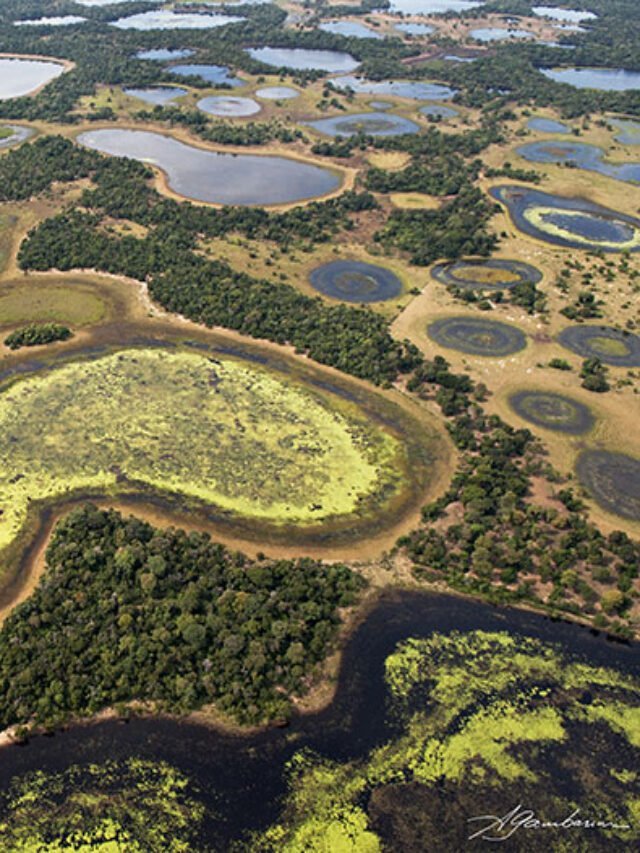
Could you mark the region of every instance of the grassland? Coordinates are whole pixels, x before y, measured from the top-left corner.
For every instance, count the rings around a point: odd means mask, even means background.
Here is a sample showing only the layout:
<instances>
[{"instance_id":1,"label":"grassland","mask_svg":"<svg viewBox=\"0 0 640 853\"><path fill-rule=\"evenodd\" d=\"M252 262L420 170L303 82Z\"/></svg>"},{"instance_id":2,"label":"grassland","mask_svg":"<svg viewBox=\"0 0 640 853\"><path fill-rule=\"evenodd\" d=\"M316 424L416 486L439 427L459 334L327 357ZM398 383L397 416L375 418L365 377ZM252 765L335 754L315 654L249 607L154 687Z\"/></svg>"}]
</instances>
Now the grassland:
<instances>
[{"instance_id":1,"label":"grassland","mask_svg":"<svg viewBox=\"0 0 640 853\"><path fill-rule=\"evenodd\" d=\"M91 286L71 276L68 280L58 283L40 279L9 282L0 286L0 327L36 322L66 322L74 326L93 326L104 320L109 315L109 306L105 299L100 297Z\"/></svg>"}]
</instances>

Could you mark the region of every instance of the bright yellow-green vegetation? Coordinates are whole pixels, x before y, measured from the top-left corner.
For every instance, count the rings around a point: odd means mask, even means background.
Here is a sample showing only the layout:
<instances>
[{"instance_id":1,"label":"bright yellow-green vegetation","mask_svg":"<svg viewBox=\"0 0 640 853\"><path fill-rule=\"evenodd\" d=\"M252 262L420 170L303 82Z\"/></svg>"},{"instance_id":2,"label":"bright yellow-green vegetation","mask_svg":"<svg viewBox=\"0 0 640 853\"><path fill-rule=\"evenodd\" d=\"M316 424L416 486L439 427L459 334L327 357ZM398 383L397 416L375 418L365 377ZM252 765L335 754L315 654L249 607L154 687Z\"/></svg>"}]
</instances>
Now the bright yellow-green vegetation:
<instances>
[{"instance_id":1,"label":"bright yellow-green vegetation","mask_svg":"<svg viewBox=\"0 0 640 853\"><path fill-rule=\"evenodd\" d=\"M489 285L498 285L502 284L506 285L520 280L519 275L507 269L503 269L491 268L485 265L479 265L467 264L457 268L455 272L456 278L476 283L477 282Z\"/></svg>"},{"instance_id":2,"label":"bright yellow-green vegetation","mask_svg":"<svg viewBox=\"0 0 640 853\"><path fill-rule=\"evenodd\" d=\"M383 504L401 489L402 445L394 436L373 425L356 405L289 380L280 375L230 359L221 362L193 352L159 349L125 350L90 361L70 363L13 384L0 399L0 547L10 542L23 524L30 500L53 499L67 493L96 488L107 493L126 490L126 483L142 483L160 492L189 496L239 516L274 523L311 524L359 512L371 500Z\"/></svg>"},{"instance_id":3,"label":"bright yellow-green vegetation","mask_svg":"<svg viewBox=\"0 0 640 853\"><path fill-rule=\"evenodd\" d=\"M546 218L559 212L556 208L544 206L533 206L525 209L523 213L525 219L532 225L544 233L590 247L596 244L602 249L611 248L621 251L630 251L640 247L640 229L632 227L632 236L625 241L613 242L592 236L582 235L575 229L566 229L554 222L550 221ZM561 214L565 220L573 218L577 220L584 218L584 212L579 210L563 209Z\"/></svg>"},{"instance_id":4,"label":"bright yellow-green vegetation","mask_svg":"<svg viewBox=\"0 0 640 853\"><path fill-rule=\"evenodd\" d=\"M192 849L188 839L205 814L202 804L187 794L188 780L168 764L132 759L123 764L113 763L70 768L61 774L36 773L22 778L5 794L7 821L0 824L0 848L13 853L32 853L45 850L49 853L147 853L152 850L161 850L165 853L185 853Z\"/></svg>"},{"instance_id":5,"label":"bright yellow-green vegetation","mask_svg":"<svg viewBox=\"0 0 640 853\"><path fill-rule=\"evenodd\" d=\"M297 754L290 764L290 794L282 821L258 838L255 849L299 853L305 850L375 851L394 848L389 838L376 832L362 803L382 792L381 803L398 798L392 812L405 829L423 820L425 804L432 802L437 823L439 793L420 795L435 788L459 791L465 802L478 805L477 815L486 813L486 790L504 790L505 813L527 790L537 808L557 809L564 818L577 804L553 790L554 776L548 774L548 755L567 763L567 773L575 760L581 762L579 786L592 785L582 797L597 797L598 808L614 822L633 824L639 802L629 795L634 772L608 766L584 747L585 739L606 751L607 738L622 738L627 747L618 747L635 767L640 759L640 724L637 703L639 681L617 670L589 665L566 657L559 648L536 639L495 632L474 631L465 633L435 634L427 639L409 639L386 659L385 670L393 719L401 722L400 734L361 760L339 765L308 752ZM630 841L630 832L621 829L619 837ZM414 796L415 815L406 813Z\"/></svg>"},{"instance_id":6,"label":"bright yellow-green vegetation","mask_svg":"<svg viewBox=\"0 0 640 853\"><path fill-rule=\"evenodd\" d=\"M629 349L623 341L611 338L598 336L594 336L589 341L589 346L595 351L607 355L617 357L624 357L629 355Z\"/></svg>"},{"instance_id":7,"label":"bright yellow-green vegetation","mask_svg":"<svg viewBox=\"0 0 640 853\"><path fill-rule=\"evenodd\" d=\"M441 200L436 196L432 196L427 194L416 192L399 192L390 194L391 203L396 207L403 209L427 209L431 210L439 208L441 204Z\"/></svg>"},{"instance_id":8,"label":"bright yellow-green vegetation","mask_svg":"<svg viewBox=\"0 0 640 853\"><path fill-rule=\"evenodd\" d=\"M94 325L103 320L108 311L108 306L95 291L79 282L70 281L68 285L60 284L47 284L27 281L28 282L13 282L0 287L0 325L10 325L34 322L65 322L74 326Z\"/></svg>"}]
</instances>

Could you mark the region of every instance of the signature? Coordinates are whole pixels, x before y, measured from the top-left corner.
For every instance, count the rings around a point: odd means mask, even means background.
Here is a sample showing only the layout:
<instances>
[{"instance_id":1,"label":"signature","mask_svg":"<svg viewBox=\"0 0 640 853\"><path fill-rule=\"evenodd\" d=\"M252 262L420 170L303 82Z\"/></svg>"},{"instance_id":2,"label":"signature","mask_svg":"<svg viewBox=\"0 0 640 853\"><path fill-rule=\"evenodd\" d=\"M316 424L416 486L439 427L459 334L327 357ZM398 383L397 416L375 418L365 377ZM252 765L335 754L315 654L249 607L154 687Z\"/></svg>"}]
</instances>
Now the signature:
<instances>
[{"instance_id":1,"label":"signature","mask_svg":"<svg viewBox=\"0 0 640 853\"><path fill-rule=\"evenodd\" d=\"M580 809L576 808L572 813L562 820L558 821L544 821L538 818L533 810L526 809L519 803L516 807L502 817L495 815L482 815L470 818L467 823L482 822L482 826L469 836L468 840L481 839L494 842L502 842L510 838L519 830L564 829L598 829L631 830L631 825L602 820L587 819L579 817Z\"/></svg>"}]
</instances>

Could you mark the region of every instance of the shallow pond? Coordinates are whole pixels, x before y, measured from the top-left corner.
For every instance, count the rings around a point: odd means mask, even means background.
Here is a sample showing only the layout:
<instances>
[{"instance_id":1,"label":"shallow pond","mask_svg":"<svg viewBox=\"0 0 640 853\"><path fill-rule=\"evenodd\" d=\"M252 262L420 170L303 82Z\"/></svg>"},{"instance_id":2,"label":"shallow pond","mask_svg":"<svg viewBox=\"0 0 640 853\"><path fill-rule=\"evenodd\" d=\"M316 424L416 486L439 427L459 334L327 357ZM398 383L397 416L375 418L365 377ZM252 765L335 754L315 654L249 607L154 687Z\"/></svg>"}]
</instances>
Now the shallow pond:
<instances>
[{"instance_id":1,"label":"shallow pond","mask_svg":"<svg viewBox=\"0 0 640 853\"><path fill-rule=\"evenodd\" d=\"M613 327L581 324L563 329L558 336L559 343L584 358L598 358L604 363L614 366L631 368L640 366L640 336L629 332L619 330Z\"/></svg>"},{"instance_id":2,"label":"shallow pond","mask_svg":"<svg viewBox=\"0 0 640 853\"><path fill-rule=\"evenodd\" d=\"M470 662L474 636L488 644L491 634L499 634L500 659L507 659L511 642L528 644L529 656L521 655L515 671L520 672L522 694L536 689L537 667L530 672L532 650L539 649L545 686L551 682L555 655L567 656L584 672L585 666L613 668L625 678L637 677L640 664L638 647L608 642L603 636L579 626L551 620L525 611L506 610L452 596L403 592L384 594L349 640L343 654L335 698L326 710L302 717L296 715L286 729L275 728L244 737L218 733L197 724L166 719L132 719L129 723L105 722L58 732L52 737L36 737L26 746L3 747L0 765L0 789L6 793L16 781L32 773L57 774L72 770L77 788L59 790L63 800L82 787L84 775L90 766L113 767L110 789L118 792L128 779L124 768L131 762L164 762L188 779L187 793L205 805L205 814L194 822L195 834L186 850L231 850L235 841L241 850L254 850L247 833L264 829L279 819L288 787L287 765L295 755L312 754L328 768L322 779L328 777L334 762L366 761L377 747L395 741L403 730L397 715L390 712L392 692L385 674L390 657L406 640L436 637L436 646L442 650L446 637L460 637L457 654L447 659L452 674L458 675ZM430 827L430 850L463 850L468 832L468 815L482 813L482 805L491 795L492 781L479 782L472 803L463 798L474 786L447 786L432 798L442 802L447 816ZM533 768L542 778L563 779L564 797L580 796L579 774L557 772L551 755L553 742L542 742ZM607 784L609 766L622 767L627 756L622 742L617 740L602 769L595 768L596 784ZM128 802L144 826L146 798L138 790L128 791ZM423 711L427 692L424 687L411 693L411 712ZM585 713L592 701L587 691L577 691L575 713ZM487 698L496 688L488 660L485 674ZM423 848L390 844L387 848L403 853ZM473 678L477 678L481 661L473 663ZM106 791L97 800L108 806ZM531 807L537 807L541 799L537 792Z\"/></svg>"},{"instance_id":3,"label":"shallow pond","mask_svg":"<svg viewBox=\"0 0 640 853\"><path fill-rule=\"evenodd\" d=\"M469 33L470 37L478 41L485 42L502 41L514 39L530 39L534 38L534 34L525 30L488 27L490 28L484 28L472 29Z\"/></svg>"},{"instance_id":4,"label":"shallow pond","mask_svg":"<svg viewBox=\"0 0 640 853\"><path fill-rule=\"evenodd\" d=\"M162 106L171 102L177 98L181 97L187 94L188 90L178 87L165 87L159 86L140 89L132 88L127 88L123 90L124 94L144 101L149 104Z\"/></svg>"},{"instance_id":5,"label":"shallow pond","mask_svg":"<svg viewBox=\"0 0 640 853\"><path fill-rule=\"evenodd\" d=\"M442 119L448 119L457 117L459 114L455 109L442 105L426 105L428 106L421 107L419 111L423 114L430 117L434 117Z\"/></svg>"},{"instance_id":6,"label":"shallow pond","mask_svg":"<svg viewBox=\"0 0 640 853\"><path fill-rule=\"evenodd\" d=\"M281 48L264 46L260 48L250 48L246 49L253 59L277 68L283 67L298 70L319 70L331 73L345 73L355 70L360 63L348 53L329 50L316 50L300 48Z\"/></svg>"},{"instance_id":7,"label":"shallow pond","mask_svg":"<svg viewBox=\"0 0 640 853\"><path fill-rule=\"evenodd\" d=\"M542 17L546 17L554 20L572 23L577 23L581 21L597 19L597 15L589 11L583 11L568 9L562 7L534 6L532 9L533 14Z\"/></svg>"},{"instance_id":8,"label":"shallow pond","mask_svg":"<svg viewBox=\"0 0 640 853\"><path fill-rule=\"evenodd\" d=\"M599 173L615 179L632 183L640 183L640 162L634 163L613 164L604 159L605 153L601 148L583 143L558 141L559 142L534 142L516 148L516 152L527 161L536 163L551 164L569 164L578 168Z\"/></svg>"},{"instance_id":9,"label":"shallow pond","mask_svg":"<svg viewBox=\"0 0 640 853\"><path fill-rule=\"evenodd\" d=\"M456 94L456 90L440 84L398 80L399 81L373 81L351 75L337 77L332 81L333 85L340 89L351 89L357 93L393 96L415 100L448 100Z\"/></svg>"},{"instance_id":10,"label":"shallow pond","mask_svg":"<svg viewBox=\"0 0 640 853\"><path fill-rule=\"evenodd\" d=\"M421 129L416 123L406 118L391 114L387 112L372 112L359 114L341 115L305 123L328 136L348 136L360 133L372 136L390 136L417 132Z\"/></svg>"},{"instance_id":11,"label":"shallow pond","mask_svg":"<svg viewBox=\"0 0 640 853\"><path fill-rule=\"evenodd\" d=\"M620 69L598 68L588 68L540 68L541 73L555 82L567 84L580 89L593 89L607 91L624 91L640 89L640 72Z\"/></svg>"},{"instance_id":12,"label":"shallow pond","mask_svg":"<svg viewBox=\"0 0 640 853\"><path fill-rule=\"evenodd\" d=\"M409 22L407 23L401 23L395 25L394 29L402 33L413 35L427 36L431 34L435 31L435 27L425 24Z\"/></svg>"},{"instance_id":13,"label":"shallow pond","mask_svg":"<svg viewBox=\"0 0 640 853\"><path fill-rule=\"evenodd\" d=\"M532 130L546 133L559 134L567 134L571 132L571 128L567 125L558 121L541 117L535 117L528 120L527 127Z\"/></svg>"},{"instance_id":14,"label":"shallow pond","mask_svg":"<svg viewBox=\"0 0 640 853\"><path fill-rule=\"evenodd\" d=\"M589 407L578 401L564 395L545 391L523 391L512 394L508 399L508 403L515 413L527 421L545 429L575 435L581 435L589 432L595 423L595 419Z\"/></svg>"},{"instance_id":15,"label":"shallow pond","mask_svg":"<svg viewBox=\"0 0 640 853\"><path fill-rule=\"evenodd\" d=\"M284 86L274 86L258 89L255 93L256 97L268 100L289 100L299 97L300 93L296 90L290 87Z\"/></svg>"},{"instance_id":16,"label":"shallow pond","mask_svg":"<svg viewBox=\"0 0 640 853\"><path fill-rule=\"evenodd\" d=\"M463 12L471 10L482 5L482 2L473 2L473 0L391 0L391 11L395 13L402 13L408 15L424 15L439 14L451 11L454 12Z\"/></svg>"},{"instance_id":17,"label":"shallow pond","mask_svg":"<svg viewBox=\"0 0 640 853\"><path fill-rule=\"evenodd\" d=\"M445 262L436 264L431 270L431 275L437 280L446 285L464 289L493 290L504 290L526 282L537 284L542 280L542 273L531 265L520 261L507 259L487 259L480 258Z\"/></svg>"},{"instance_id":18,"label":"shallow pond","mask_svg":"<svg viewBox=\"0 0 640 853\"><path fill-rule=\"evenodd\" d=\"M161 30L208 29L215 28L245 20L241 17L204 13L188 13L165 9L160 9L136 14L116 20L110 24L120 29L130 29L142 31Z\"/></svg>"},{"instance_id":19,"label":"shallow pond","mask_svg":"<svg viewBox=\"0 0 640 853\"><path fill-rule=\"evenodd\" d=\"M34 129L17 125L0 125L0 131L7 130L11 131L11 134L7 136L0 136L0 149L8 148L16 145L24 141L29 138L34 134Z\"/></svg>"},{"instance_id":20,"label":"shallow pond","mask_svg":"<svg viewBox=\"0 0 640 853\"><path fill-rule=\"evenodd\" d=\"M31 26L35 27L42 26L52 27L67 26L83 23L88 19L80 16L70 15L55 17L42 17L38 19L32 19L17 21L13 22L15 26Z\"/></svg>"},{"instance_id":21,"label":"shallow pond","mask_svg":"<svg viewBox=\"0 0 640 853\"><path fill-rule=\"evenodd\" d=\"M27 95L64 73L64 66L58 63L46 61L6 58L0 58L0 100L15 98Z\"/></svg>"},{"instance_id":22,"label":"shallow pond","mask_svg":"<svg viewBox=\"0 0 640 853\"><path fill-rule=\"evenodd\" d=\"M167 61L183 59L193 55L195 51L190 49L164 49L154 49L138 51L135 55L136 59L155 61Z\"/></svg>"},{"instance_id":23,"label":"shallow pond","mask_svg":"<svg viewBox=\"0 0 640 853\"><path fill-rule=\"evenodd\" d=\"M167 176L169 187L175 192L195 201L232 205L272 205L304 200L324 195L338 188L340 179L330 170L284 157L222 153L194 147L157 133L119 129L104 129L83 133L78 138L79 143L113 156L129 157L160 168Z\"/></svg>"},{"instance_id":24,"label":"shallow pond","mask_svg":"<svg viewBox=\"0 0 640 853\"><path fill-rule=\"evenodd\" d=\"M584 199L563 197L519 186L510 185L491 188L490 196L507 206L514 224L524 233L552 244L578 249L593 250L600 249L605 252L640 251L640 220L604 207Z\"/></svg>"},{"instance_id":25,"label":"shallow pond","mask_svg":"<svg viewBox=\"0 0 640 853\"><path fill-rule=\"evenodd\" d=\"M580 483L602 508L615 515L632 520L640 520L640 460L622 453L600 450L585 450L579 456L576 465L576 470Z\"/></svg>"},{"instance_id":26,"label":"shallow pond","mask_svg":"<svg viewBox=\"0 0 640 853\"><path fill-rule=\"evenodd\" d=\"M614 137L615 141L625 145L640 145L640 122L629 120L613 119L609 119L609 123L618 131Z\"/></svg>"},{"instance_id":27,"label":"shallow pond","mask_svg":"<svg viewBox=\"0 0 640 853\"><path fill-rule=\"evenodd\" d=\"M257 102L250 98L226 96L212 96L200 100L197 105L200 110L211 115L223 117L246 117L260 113L261 107Z\"/></svg>"},{"instance_id":28,"label":"shallow pond","mask_svg":"<svg viewBox=\"0 0 640 853\"><path fill-rule=\"evenodd\" d=\"M358 38L379 40L383 37L373 29L362 24L349 21L332 21L321 24L318 29L325 32L343 36L349 38L353 37Z\"/></svg>"},{"instance_id":29,"label":"shallow pond","mask_svg":"<svg viewBox=\"0 0 640 853\"><path fill-rule=\"evenodd\" d=\"M228 67L224 66L205 64L181 64L172 66L167 69L170 73L185 77L193 76L198 77L211 84L215 87L220 86L236 88L245 85L243 81L233 76Z\"/></svg>"},{"instance_id":30,"label":"shallow pond","mask_svg":"<svg viewBox=\"0 0 640 853\"><path fill-rule=\"evenodd\" d=\"M402 291L402 283L394 273L382 267L362 262L338 260L314 269L309 276L311 285L317 290L327 296L348 302L359 303L368 303L384 301L398 296Z\"/></svg>"},{"instance_id":31,"label":"shallow pond","mask_svg":"<svg viewBox=\"0 0 640 853\"><path fill-rule=\"evenodd\" d=\"M427 335L442 347L450 348L466 354L487 357L504 357L515 353L526 348L526 336L521 330L514 326L502 322L475 317L461 316L443 318L432 323L427 328Z\"/></svg>"}]
</instances>

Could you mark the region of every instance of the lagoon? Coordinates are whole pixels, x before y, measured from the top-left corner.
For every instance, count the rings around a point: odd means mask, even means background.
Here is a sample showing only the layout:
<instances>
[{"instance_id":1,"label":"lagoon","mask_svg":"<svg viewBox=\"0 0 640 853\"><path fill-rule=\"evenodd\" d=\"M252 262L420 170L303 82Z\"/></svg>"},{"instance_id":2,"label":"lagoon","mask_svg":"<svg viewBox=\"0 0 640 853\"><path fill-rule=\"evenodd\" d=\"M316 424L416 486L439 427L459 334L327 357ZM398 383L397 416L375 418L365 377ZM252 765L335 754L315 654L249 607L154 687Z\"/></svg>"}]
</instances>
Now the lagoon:
<instances>
[{"instance_id":1,"label":"lagoon","mask_svg":"<svg viewBox=\"0 0 640 853\"><path fill-rule=\"evenodd\" d=\"M195 201L228 205L263 206L301 201L322 196L337 189L341 183L339 177L328 169L284 157L225 153L195 147L158 133L120 129L101 129L80 134L77 139L80 144L113 156L128 157L159 168L166 174L168 186L176 193Z\"/></svg>"},{"instance_id":2,"label":"lagoon","mask_svg":"<svg viewBox=\"0 0 640 853\"><path fill-rule=\"evenodd\" d=\"M321 70L329 73L348 72L355 70L359 65L358 61L348 53L329 50L315 50L300 48L282 48L265 46L260 48L247 48L246 52L254 59L265 64L279 68L284 67L296 70Z\"/></svg>"},{"instance_id":3,"label":"lagoon","mask_svg":"<svg viewBox=\"0 0 640 853\"><path fill-rule=\"evenodd\" d=\"M63 74L65 69L61 63L37 60L30 60L18 58L2 58L0 62L0 100L22 97L31 93Z\"/></svg>"}]
</instances>

